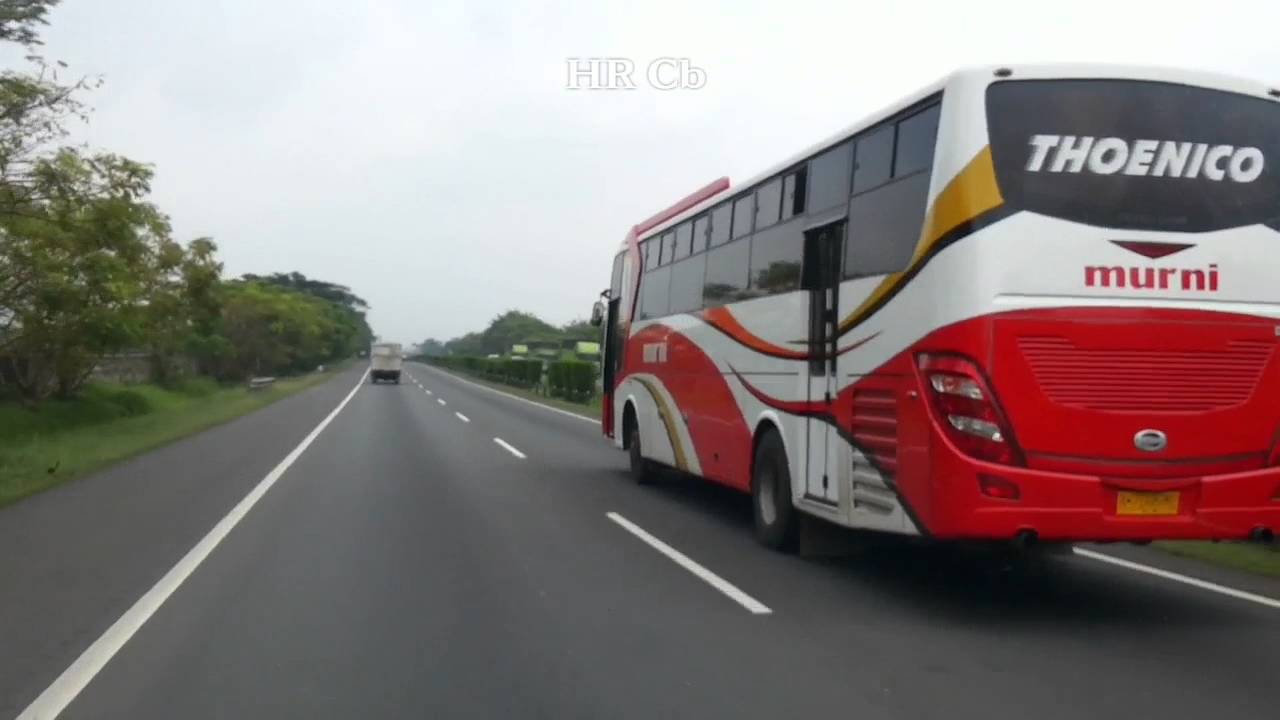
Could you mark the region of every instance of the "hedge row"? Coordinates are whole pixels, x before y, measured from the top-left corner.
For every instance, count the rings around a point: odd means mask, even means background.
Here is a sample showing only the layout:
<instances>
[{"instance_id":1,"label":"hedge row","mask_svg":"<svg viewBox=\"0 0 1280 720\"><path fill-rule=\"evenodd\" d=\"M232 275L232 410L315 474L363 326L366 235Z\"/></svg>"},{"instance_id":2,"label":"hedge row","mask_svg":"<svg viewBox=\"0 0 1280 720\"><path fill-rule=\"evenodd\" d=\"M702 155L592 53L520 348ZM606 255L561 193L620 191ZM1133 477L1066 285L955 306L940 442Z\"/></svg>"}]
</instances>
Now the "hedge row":
<instances>
[{"instance_id":1,"label":"hedge row","mask_svg":"<svg viewBox=\"0 0 1280 720\"><path fill-rule=\"evenodd\" d=\"M577 402L586 402L593 398L598 370L594 363L573 360L545 362L546 377L544 386L543 379L544 362L535 359L489 358L462 356L444 356L429 359L434 364L480 377L492 381L528 389L543 386L549 395Z\"/></svg>"},{"instance_id":2,"label":"hedge row","mask_svg":"<svg viewBox=\"0 0 1280 720\"><path fill-rule=\"evenodd\" d=\"M435 363L444 367L461 371L493 381L524 388L533 388L541 382L543 370L542 363L536 360L447 356L433 359Z\"/></svg>"},{"instance_id":3,"label":"hedge row","mask_svg":"<svg viewBox=\"0 0 1280 720\"><path fill-rule=\"evenodd\" d=\"M560 361L549 363L547 371L547 384L551 395L577 402L588 402L595 392L596 364L579 361Z\"/></svg>"}]
</instances>

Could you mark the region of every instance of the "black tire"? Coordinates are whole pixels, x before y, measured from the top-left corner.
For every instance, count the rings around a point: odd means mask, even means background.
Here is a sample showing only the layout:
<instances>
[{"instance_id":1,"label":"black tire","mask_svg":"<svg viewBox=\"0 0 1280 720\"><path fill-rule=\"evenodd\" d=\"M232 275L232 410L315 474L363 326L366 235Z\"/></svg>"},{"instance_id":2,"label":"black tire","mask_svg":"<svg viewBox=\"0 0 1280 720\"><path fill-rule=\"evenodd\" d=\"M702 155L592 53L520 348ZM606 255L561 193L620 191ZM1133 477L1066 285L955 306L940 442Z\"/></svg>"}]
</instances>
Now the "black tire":
<instances>
[{"instance_id":1,"label":"black tire","mask_svg":"<svg viewBox=\"0 0 1280 720\"><path fill-rule=\"evenodd\" d=\"M654 475L653 463L642 456L641 445L638 423L633 420L628 424L628 445L631 477L635 483L642 485L651 483Z\"/></svg>"},{"instance_id":2,"label":"black tire","mask_svg":"<svg viewBox=\"0 0 1280 720\"><path fill-rule=\"evenodd\" d=\"M751 489L755 534L760 543L775 550L793 550L797 544L800 518L792 503L792 487L786 453L779 435L773 430L767 430L757 446L753 466Z\"/></svg>"}]
</instances>

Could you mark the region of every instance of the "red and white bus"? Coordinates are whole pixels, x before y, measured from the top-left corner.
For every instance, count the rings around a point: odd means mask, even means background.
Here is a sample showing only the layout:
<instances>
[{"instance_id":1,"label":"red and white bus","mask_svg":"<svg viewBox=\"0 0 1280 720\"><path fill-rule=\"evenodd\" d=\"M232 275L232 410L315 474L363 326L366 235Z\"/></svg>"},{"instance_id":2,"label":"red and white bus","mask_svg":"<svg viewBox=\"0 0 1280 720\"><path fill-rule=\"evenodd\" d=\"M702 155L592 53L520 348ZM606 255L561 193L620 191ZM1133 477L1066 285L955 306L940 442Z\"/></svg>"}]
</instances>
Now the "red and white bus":
<instances>
[{"instance_id":1,"label":"red and white bus","mask_svg":"<svg viewBox=\"0 0 1280 720\"><path fill-rule=\"evenodd\" d=\"M643 482L659 464L752 493L758 537L770 546L788 545L803 513L843 526L947 539L1142 540L1161 538L1270 538L1280 520L1280 91L1237 79L1168 70L1067 66L974 69L957 73L742 183L719 179L631 229L617 257L600 319L605 325L603 431L630 454L633 473Z\"/></svg>"}]
</instances>

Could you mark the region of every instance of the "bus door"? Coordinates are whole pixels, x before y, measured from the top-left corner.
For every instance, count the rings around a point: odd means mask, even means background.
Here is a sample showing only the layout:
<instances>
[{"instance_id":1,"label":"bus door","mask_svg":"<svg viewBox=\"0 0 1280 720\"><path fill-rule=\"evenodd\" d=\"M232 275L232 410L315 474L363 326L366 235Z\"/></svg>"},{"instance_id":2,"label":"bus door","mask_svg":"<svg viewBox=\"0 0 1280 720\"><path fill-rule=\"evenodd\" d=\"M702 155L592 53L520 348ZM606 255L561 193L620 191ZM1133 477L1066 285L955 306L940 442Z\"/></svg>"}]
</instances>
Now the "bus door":
<instances>
[{"instance_id":1,"label":"bus door","mask_svg":"<svg viewBox=\"0 0 1280 720\"><path fill-rule=\"evenodd\" d=\"M601 379L602 409L601 426L603 434L611 438L615 437L613 410L613 389L621 372L627 327L623 321L622 308L625 253L619 253L614 260L610 288L601 293L601 299L594 305L591 320L593 325L602 326L601 349Z\"/></svg>"},{"instance_id":2,"label":"bus door","mask_svg":"<svg viewBox=\"0 0 1280 720\"><path fill-rule=\"evenodd\" d=\"M619 317L622 298L612 297L608 299L604 322L604 333L601 362L602 370L602 396L607 400L604 404L603 415L604 433L610 437L614 436L612 405L614 387L621 370L623 346L625 339Z\"/></svg>"},{"instance_id":3,"label":"bus door","mask_svg":"<svg viewBox=\"0 0 1280 720\"><path fill-rule=\"evenodd\" d=\"M839 288L846 221L842 220L806 230L804 251L803 282L810 299L809 324L808 401L826 409L828 417L837 392L837 357L839 302ZM806 435L807 459L805 466L805 497L834 505L840 500L836 473L839 439L836 427L822 418L808 418Z\"/></svg>"}]
</instances>

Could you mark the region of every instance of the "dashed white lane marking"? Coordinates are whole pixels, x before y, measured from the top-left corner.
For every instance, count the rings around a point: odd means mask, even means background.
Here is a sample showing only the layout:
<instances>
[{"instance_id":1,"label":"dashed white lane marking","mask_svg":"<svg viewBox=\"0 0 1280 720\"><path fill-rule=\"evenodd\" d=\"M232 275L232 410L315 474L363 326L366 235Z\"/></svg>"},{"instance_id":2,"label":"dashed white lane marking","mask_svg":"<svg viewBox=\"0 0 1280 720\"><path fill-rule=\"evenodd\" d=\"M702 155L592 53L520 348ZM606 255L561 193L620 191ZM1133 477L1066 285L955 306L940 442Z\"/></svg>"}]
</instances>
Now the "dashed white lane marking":
<instances>
[{"instance_id":1,"label":"dashed white lane marking","mask_svg":"<svg viewBox=\"0 0 1280 720\"><path fill-rule=\"evenodd\" d=\"M1194 587L1273 608L1280 609L1280 600L1267 597L1153 567L1082 548L1072 548L1075 555L1139 572L1186 584Z\"/></svg>"},{"instance_id":2,"label":"dashed white lane marking","mask_svg":"<svg viewBox=\"0 0 1280 720\"><path fill-rule=\"evenodd\" d=\"M97 639L45 690L18 716L18 720L47 720L57 717L77 696L126 643L201 564L324 430L362 387L369 374L367 369L356 385L332 411L172 568Z\"/></svg>"},{"instance_id":3,"label":"dashed white lane marking","mask_svg":"<svg viewBox=\"0 0 1280 720\"><path fill-rule=\"evenodd\" d=\"M437 399L438 405L439 403L442 407L443 406L447 405L447 402L443 399Z\"/></svg>"},{"instance_id":4,"label":"dashed white lane marking","mask_svg":"<svg viewBox=\"0 0 1280 720\"><path fill-rule=\"evenodd\" d=\"M468 417L459 412L455 412L455 416L460 420L465 423L469 423L470 421Z\"/></svg>"},{"instance_id":5,"label":"dashed white lane marking","mask_svg":"<svg viewBox=\"0 0 1280 720\"><path fill-rule=\"evenodd\" d=\"M527 456L519 450L500 438L495 437L494 442L518 458L525 459Z\"/></svg>"},{"instance_id":6,"label":"dashed white lane marking","mask_svg":"<svg viewBox=\"0 0 1280 720\"><path fill-rule=\"evenodd\" d=\"M453 374L429 368L434 371L448 376L452 379L467 385L536 407L586 422L599 425L600 419L592 418L576 413L563 410L540 403L470 381Z\"/></svg>"},{"instance_id":7,"label":"dashed white lane marking","mask_svg":"<svg viewBox=\"0 0 1280 720\"><path fill-rule=\"evenodd\" d=\"M615 512L607 512L608 518L682 567L736 602L753 614L771 614L771 609L730 583L682 553Z\"/></svg>"},{"instance_id":8,"label":"dashed white lane marking","mask_svg":"<svg viewBox=\"0 0 1280 720\"><path fill-rule=\"evenodd\" d=\"M423 391L429 396L433 395L432 391L424 387L423 386Z\"/></svg>"}]
</instances>

